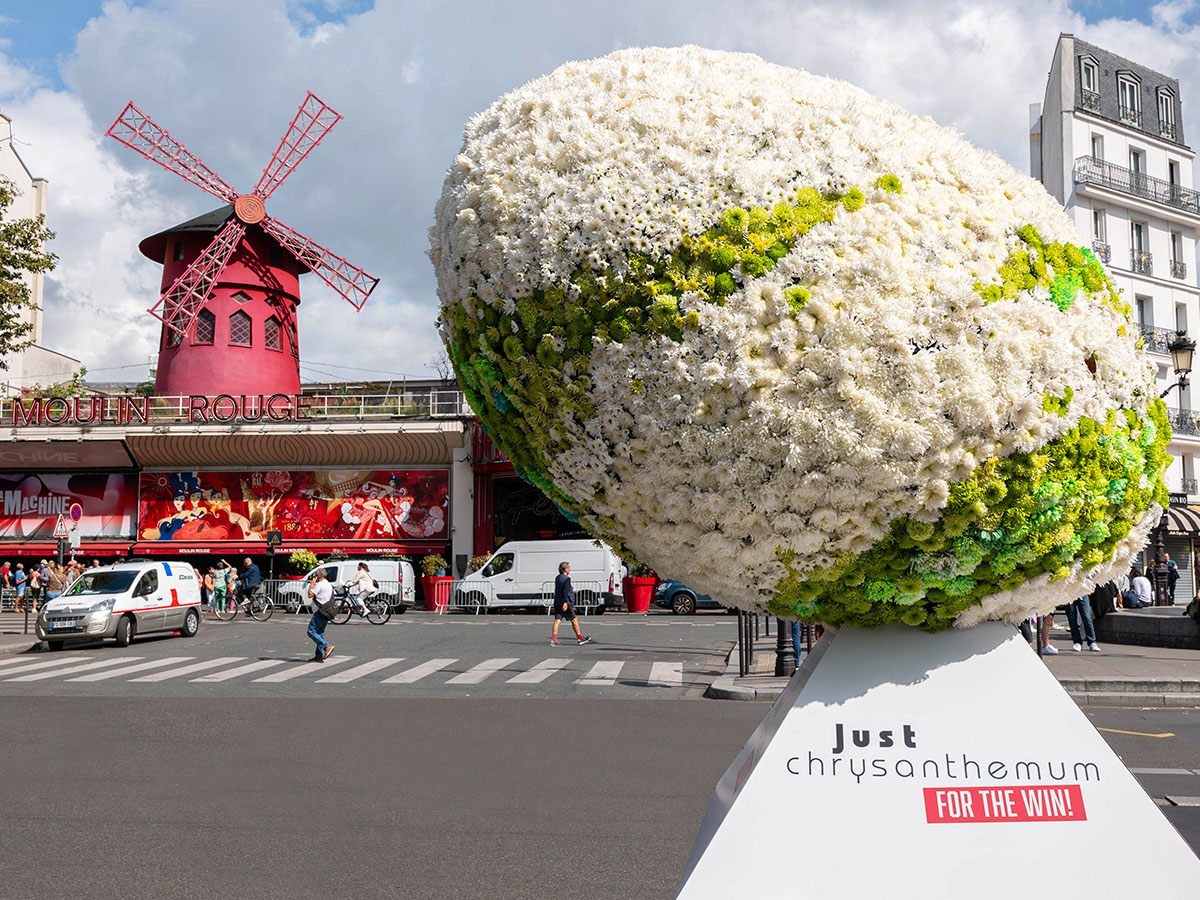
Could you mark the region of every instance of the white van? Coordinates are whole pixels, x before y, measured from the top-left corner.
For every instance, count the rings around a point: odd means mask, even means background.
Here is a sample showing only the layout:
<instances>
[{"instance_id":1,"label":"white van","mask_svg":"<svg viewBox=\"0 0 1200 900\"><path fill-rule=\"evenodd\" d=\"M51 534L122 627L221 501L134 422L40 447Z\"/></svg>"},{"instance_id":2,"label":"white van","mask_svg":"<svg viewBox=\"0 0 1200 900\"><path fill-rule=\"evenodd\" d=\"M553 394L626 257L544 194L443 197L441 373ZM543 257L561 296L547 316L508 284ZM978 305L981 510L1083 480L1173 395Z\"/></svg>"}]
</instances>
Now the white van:
<instances>
[{"instance_id":1,"label":"white van","mask_svg":"<svg viewBox=\"0 0 1200 900\"><path fill-rule=\"evenodd\" d=\"M66 641L114 638L118 646L127 646L137 634L177 631L183 637L194 637L199 631L201 598L199 578L190 563L131 561L110 566L88 569L60 596L46 603L39 612L36 624L36 637L47 642L51 650L60 650Z\"/></svg>"},{"instance_id":2,"label":"white van","mask_svg":"<svg viewBox=\"0 0 1200 900\"><path fill-rule=\"evenodd\" d=\"M299 605L308 608L310 603L307 593L309 582L317 570L324 570L331 585L343 584L356 576L358 563L366 563L370 574L379 584L378 594L386 596L395 613L403 613L415 604L415 576L411 563L402 560L364 559L330 560L309 571L301 580L286 582L278 586L278 598L272 598L274 602L293 608L292 597L297 598Z\"/></svg>"},{"instance_id":3,"label":"white van","mask_svg":"<svg viewBox=\"0 0 1200 900\"><path fill-rule=\"evenodd\" d=\"M620 560L606 544L589 538L579 539L536 541L511 541L501 546L481 569L468 575L456 585L454 605L480 605L488 608L538 606L545 605L553 595L553 584L562 562L570 562L572 585L578 598L586 600L589 596L599 602L594 611L602 613L606 607L616 604L620 596Z\"/></svg>"}]
</instances>

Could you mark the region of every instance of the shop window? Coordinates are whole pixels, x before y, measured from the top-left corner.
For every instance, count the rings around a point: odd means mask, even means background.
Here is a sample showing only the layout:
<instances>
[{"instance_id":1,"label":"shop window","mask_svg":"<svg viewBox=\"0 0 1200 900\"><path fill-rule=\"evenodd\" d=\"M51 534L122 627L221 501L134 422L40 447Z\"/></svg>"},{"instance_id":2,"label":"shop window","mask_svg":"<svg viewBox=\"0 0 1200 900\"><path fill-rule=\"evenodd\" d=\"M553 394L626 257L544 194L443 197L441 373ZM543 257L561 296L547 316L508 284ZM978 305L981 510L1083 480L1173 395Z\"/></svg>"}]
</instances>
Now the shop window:
<instances>
[{"instance_id":1,"label":"shop window","mask_svg":"<svg viewBox=\"0 0 1200 900\"><path fill-rule=\"evenodd\" d=\"M281 328L279 320L275 316L271 316L265 321L264 328L264 344L267 349L281 351Z\"/></svg>"},{"instance_id":2,"label":"shop window","mask_svg":"<svg viewBox=\"0 0 1200 900\"><path fill-rule=\"evenodd\" d=\"M252 321L249 315L242 311L237 311L230 316L230 345L251 347Z\"/></svg>"},{"instance_id":3,"label":"shop window","mask_svg":"<svg viewBox=\"0 0 1200 900\"><path fill-rule=\"evenodd\" d=\"M197 317L194 330L193 345L210 345L214 343L215 325L215 315L210 311L205 309L200 311Z\"/></svg>"}]
</instances>

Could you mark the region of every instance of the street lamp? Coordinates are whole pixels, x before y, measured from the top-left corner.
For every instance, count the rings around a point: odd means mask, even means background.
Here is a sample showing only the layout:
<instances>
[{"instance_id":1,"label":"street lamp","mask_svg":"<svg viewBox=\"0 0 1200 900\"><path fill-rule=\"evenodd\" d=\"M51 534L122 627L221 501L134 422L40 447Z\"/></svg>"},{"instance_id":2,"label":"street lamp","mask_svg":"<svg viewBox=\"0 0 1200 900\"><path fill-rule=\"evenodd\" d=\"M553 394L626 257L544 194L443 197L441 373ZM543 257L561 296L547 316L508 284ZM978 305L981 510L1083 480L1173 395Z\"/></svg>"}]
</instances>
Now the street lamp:
<instances>
[{"instance_id":1,"label":"street lamp","mask_svg":"<svg viewBox=\"0 0 1200 900\"><path fill-rule=\"evenodd\" d=\"M1168 350L1171 356L1173 369L1178 380L1169 386L1160 394L1160 398L1165 398L1173 388L1178 387L1182 389L1188 386L1188 378L1192 368L1193 358L1196 342L1188 338L1185 331L1177 331L1168 345Z\"/></svg>"},{"instance_id":2,"label":"street lamp","mask_svg":"<svg viewBox=\"0 0 1200 900\"><path fill-rule=\"evenodd\" d=\"M1169 525L1167 513L1165 509L1155 530L1154 541L1154 605L1159 606L1171 605L1169 585L1169 574L1165 559L1165 538ZM1185 331L1176 332L1168 347L1177 381L1169 386L1160 394L1160 398L1165 398L1173 388L1179 387L1181 391L1188 386L1188 379L1192 366L1196 342L1188 338Z\"/></svg>"}]
</instances>

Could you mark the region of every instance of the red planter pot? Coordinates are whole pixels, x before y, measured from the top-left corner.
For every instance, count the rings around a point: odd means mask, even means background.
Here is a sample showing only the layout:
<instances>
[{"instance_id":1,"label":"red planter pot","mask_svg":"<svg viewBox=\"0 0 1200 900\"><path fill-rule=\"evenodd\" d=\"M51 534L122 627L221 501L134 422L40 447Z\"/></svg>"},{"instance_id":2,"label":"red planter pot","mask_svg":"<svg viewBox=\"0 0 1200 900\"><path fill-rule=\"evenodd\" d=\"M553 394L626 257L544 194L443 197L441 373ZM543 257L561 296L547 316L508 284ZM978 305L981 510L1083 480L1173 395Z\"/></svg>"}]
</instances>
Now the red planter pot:
<instances>
[{"instance_id":1,"label":"red planter pot","mask_svg":"<svg viewBox=\"0 0 1200 900\"><path fill-rule=\"evenodd\" d=\"M657 577L626 577L623 581L623 593L627 610L631 613L647 613L653 597L654 589L657 581Z\"/></svg>"},{"instance_id":2,"label":"red planter pot","mask_svg":"<svg viewBox=\"0 0 1200 900\"><path fill-rule=\"evenodd\" d=\"M448 604L450 592L450 585L454 580L452 576L421 576L421 582L424 601L426 610L439 611L444 610Z\"/></svg>"}]
</instances>

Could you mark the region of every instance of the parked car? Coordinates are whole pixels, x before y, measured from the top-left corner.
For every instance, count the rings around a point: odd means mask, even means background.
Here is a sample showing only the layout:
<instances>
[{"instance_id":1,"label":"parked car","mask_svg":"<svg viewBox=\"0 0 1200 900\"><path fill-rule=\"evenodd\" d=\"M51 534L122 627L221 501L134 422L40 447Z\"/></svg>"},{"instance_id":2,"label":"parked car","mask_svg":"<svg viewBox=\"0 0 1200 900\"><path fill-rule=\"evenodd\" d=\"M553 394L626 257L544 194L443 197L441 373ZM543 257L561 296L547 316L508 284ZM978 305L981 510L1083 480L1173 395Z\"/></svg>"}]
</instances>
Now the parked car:
<instances>
[{"instance_id":1,"label":"parked car","mask_svg":"<svg viewBox=\"0 0 1200 900\"><path fill-rule=\"evenodd\" d=\"M50 650L60 650L66 641L114 638L118 646L127 646L137 634L174 631L185 637L194 637L199 630L201 597L199 579L194 569L188 563L132 561L117 565L88 569L59 597L46 603L39 612L36 624L37 638L47 641Z\"/></svg>"},{"instance_id":2,"label":"parked car","mask_svg":"<svg viewBox=\"0 0 1200 900\"><path fill-rule=\"evenodd\" d=\"M342 584L354 578L360 561L367 563L369 573L379 584L378 592L387 596L394 612L403 613L415 604L415 576L411 563L402 560L364 559L345 559L326 562L309 571L301 580L280 584L273 602L292 610L310 607L310 602L307 593L310 580L316 571L323 569L329 582L333 585Z\"/></svg>"},{"instance_id":3,"label":"parked car","mask_svg":"<svg viewBox=\"0 0 1200 900\"><path fill-rule=\"evenodd\" d=\"M609 547L595 540L585 538L541 541L510 541L501 546L481 569L468 575L455 586L453 605L493 608L542 606L547 602L544 598L552 593L560 562L570 562L571 578L578 602L591 598L600 603L594 610L599 613L618 602L621 561Z\"/></svg>"},{"instance_id":4,"label":"parked car","mask_svg":"<svg viewBox=\"0 0 1200 900\"><path fill-rule=\"evenodd\" d=\"M722 608L720 604L707 595L697 593L678 580L663 580L655 587L654 605L664 608L668 608L678 615L688 615L693 613L698 609L713 609Z\"/></svg>"}]
</instances>

